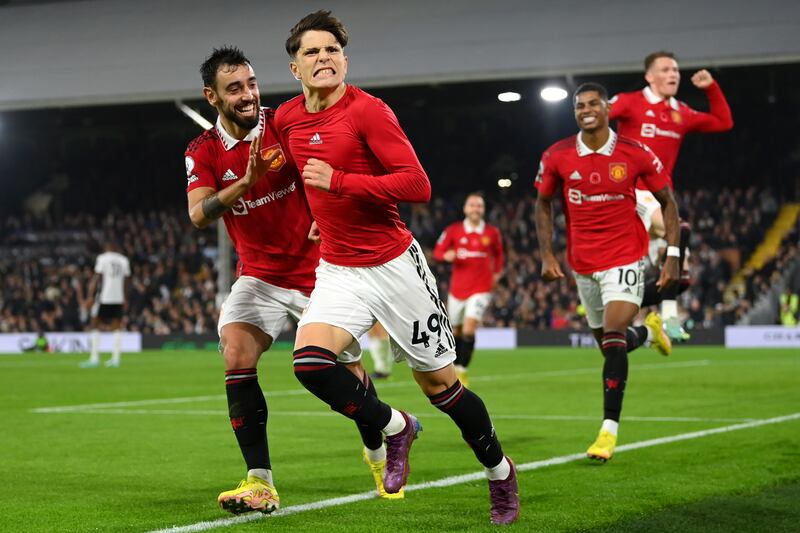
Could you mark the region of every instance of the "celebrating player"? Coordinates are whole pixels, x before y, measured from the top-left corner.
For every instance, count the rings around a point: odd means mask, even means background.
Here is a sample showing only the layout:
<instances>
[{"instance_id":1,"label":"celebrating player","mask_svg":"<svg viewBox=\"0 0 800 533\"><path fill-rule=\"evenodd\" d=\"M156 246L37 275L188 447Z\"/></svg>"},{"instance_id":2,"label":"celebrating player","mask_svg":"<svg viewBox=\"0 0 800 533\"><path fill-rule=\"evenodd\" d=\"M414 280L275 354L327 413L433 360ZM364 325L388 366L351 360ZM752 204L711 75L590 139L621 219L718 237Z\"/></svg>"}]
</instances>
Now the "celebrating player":
<instances>
[{"instance_id":1,"label":"celebrating player","mask_svg":"<svg viewBox=\"0 0 800 533\"><path fill-rule=\"evenodd\" d=\"M683 138L689 132L718 132L730 130L733 126L731 111L719 85L707 70L697 71L691 78L692 84L705 92L709 102L710 113L698 112L675 98L680 82L680 74L674 54L667 51L657 51L645 57L645 78L648 84L643 90L618 94L611 99L610 121L617 119L619 134L638 140L647 145L662 161L669 184L673 186L672 175ZM637 190L637 210L652 238L659 239L664 236L664 222L659 202L640 184ZM678 318L676 301L679 285L675 284L661 292L661 310L668 334L675 340L686 340L690 337L682 328ZM690 238L690 225L684 224L681 228L679 265L683 268L685 256ZM645 305L652 303L645 300Z\"/></svg>"},{"instance_id":2,"label":"celebrating player","mask_svg":"<svg viewBox=\"0 0 800 533\"><path fill-rule=\"evenodd\" d=\"M238 277L221 310L218 327L225 364L225 378L231 424L248 468L247 478L235 489L221 493L217 499L223 508L234 513L257 510L268 514L279 507L279 498L273 482L266 430L267 404L258 382L256 367L262 353L269 348L288 320L298 320L314 285L314 272L319 260L319 248L306 238L312 221L300 178L281 142L273 124L273 110L261 107L257 81L249 61L238 48L224 47L214 51L201 67L205 97L218 112L217 124L191 142L185 152L189 214L194 225L201 228L222 217L239 257ZM378 449L383 447L380 431L359 427L366 447ZM363 374L358 351L351 350L342 354L342 360L351 371ZM366 376L363 385L374 389ZM384 495L378 474L378 492ZM384 466L370 464L373 471Z\"/></svg>"},{"instance_id":3,"label":"celebrating player","mask_svg":"<svg viewBox=\"0 0 800 533\"><path fill-rule=\"evenodd\" d=\"M463 385L468 386L468 367L471 361L475 343L475 333L491 300L491 292L502 273L504 259L502 239L499 229L484 222L485 204L483 196L478 192L467 195L464 206L465 219L448 226L438 239L433 253L435 260L453 263L448 300L448 316L452 325L456 343L455 371Z\"/></svg>"},{"instance_id":4,"label":"celebrating player","mask_svg":"<svg viewBox=\"0 0 800 533\"><path fill-rule=\"evenodd\" d=\"M536 180L538 192L535 219L543 263L542 276L547 281L565 277L552 250L552 198L561 186L567 227L568 261L575 273L580 301L586 309L588 322L605 358L602 374L604 391L604 418L598 438L587 451L589 457L605 461L612 457L616 444L618 426L628 371L628 353L648 341L666 356L672 345L663 330L660 317L653 312L647 317L646 326L630 327L639 309L643 293L644 257L647 250L647 233L636 212L635 185L640 181L652 191L664 210L666 235L669 245L666 261L657 284L663 290L675 281L678 275L678 221L677 208L660 161L647 147L638 142L616 134L608 125L608 98L605 88L594 82L579 86L574 95L574 111L580 132L551 146L543 155Z\"/></svg>"},{"instance_id":5,"label":"celebrating player","mask_svg":"<svg viewBox=\"0 0 800 533\"><path fill-rule=\"evenodd\" d=\"M124 306L130 283L131 270L128 258L119 252L117 245L112 241L107 241L104 252L98 255L94 269L95 273L87 293L97 295L92 309L90 358L86 361L82 362L80 366L84 368L90 368L99 366L100 358L99 352L100 336L99 330L113 331L111 358L106 363L106 367L119 367L121 360L121 328Z\"/></svg>"},{"instance_id":6,"label":"celebrating player","mask_svg":"<svg viewBox=\"0 0 800 533\"><path fill-rule=\"evenodd\" d=\"M275 121L287 141L304 180L310 206L321 241L322 256L310 302L300 322L294 352L295 374L301 383L333 409L369 427L379 429L386 436L387 460L384 481L386 492L395 493L405 485L409 471L408 452L421 427L414 416L395 410L367 392L360 380L337 363L337 356L355 339L359 339L378 319L388 332L395 352L404 352L417 382L433 404L453 419L485 468L489 482L492 508L491 517L496 524L516 521L520 507L514 464L504 455L482 400L458 381L452 363L455 357L453 334L422 250L398 215L397 202L428 202L430 195L430 183L392 110L380 100L345 82L349 59L342 53L349 37L341 22L325 10L305 16L293 27L286 43L292 75L302 83L303 93L279 107Z\"/></svg>"}]
</instances>

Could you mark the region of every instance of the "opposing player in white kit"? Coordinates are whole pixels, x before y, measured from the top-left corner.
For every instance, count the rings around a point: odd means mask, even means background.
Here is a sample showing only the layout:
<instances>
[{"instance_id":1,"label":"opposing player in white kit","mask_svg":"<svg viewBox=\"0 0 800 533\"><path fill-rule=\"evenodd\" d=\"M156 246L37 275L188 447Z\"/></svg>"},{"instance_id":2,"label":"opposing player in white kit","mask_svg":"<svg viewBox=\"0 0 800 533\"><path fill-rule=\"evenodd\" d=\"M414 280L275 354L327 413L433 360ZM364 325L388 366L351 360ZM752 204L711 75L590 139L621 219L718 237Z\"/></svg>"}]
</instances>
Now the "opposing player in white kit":
<instances>
[{"instance_id":1,"label":"opposing player in white kit","mask_svg":"<svg viewBox=\"0 0 800 533\"><path fill-rule=\"evenodd\" d=\"M384 434L387 446L384 485L387 493L399 492L408 480L410 448L421 427L414 416L396 410L366 392L360 381L336 360L344 349L379 321L389 333L394 353L404 354L416 380L431 402L453 419L485 468L489 480L492 522L512 523L520 512L515 466L503 453L483 401L458 381L453 366L455 344L450 326L422 250L398 215L397 202L427 202L430 197L430 182L391 109L380 100L344 82L349 59L342 53L349 37L341 22L326 11L318 11L302 19L292 30L286 45L292 73L302 84L303 94L279 106L275 120L303 176L310 205L321 239L321 259L310 303L300 322L294 352L294 372L300 382L334 410Z\"/></svg>"},{"instance_id":2,"label":"opposing player in white kit","mask_svg":"<svg viewBox=\"0 0 800 533\"><path fill-rule=\"evenodd\" d=\"M448 300L448 313L456 340L456 354L455 369L460 380L464 385L468 385L468 367L471 361L475 345L475 335L483 316L491 301L491 293L502 274L504 259L502 236L497 228L484 221L485 201L481 193L471 193L466 198L463 210L466 218L448 226L439 238L432 254L436 260L452 263L452 270Z\"/></svg>"},{"instance_id":3,"label":"opposing player in white kit","mask_svg":"<svg viewBox=\"0 0 800 533\"><path fill-rule=\"evenodd\" d=\"M225 365L225 381L230 421L247 467L247 477L234 489L220 493L218 500L221 507L233 513L255 510L268 514L279 507L279 497L273 481L267 434L267 403L258 381L257 363L289 321L298 321L314 284L314 270L319 261L318 247L306 238L312 222L300 178L273 125L273 110L261 107L257 82L251 64L238 48L224 47L214 51L201 68L206 99L219 112L216 125L191 142L185 152L189 214L193 223L201 228L222 217L239 257L238 277L222 307L218 327ZM358 426L366 449L383 449L380 431ZM359 351L344 352L339 360L352 372L363 374ZM383 463L368 461L379 495L386 497L381 478ZM376 394L369 377L364 375L362 384L372 394Z\"/></svg>"},{"instance_id":4,"label":"opposing player in white kit","mask_svg":"<svg viewBox=\"0 0 800 533\"><path fill-rule=\"evenodd\" d=\"M130 282L131 269L128 258L119 252L115 243L109 241L105 247L105 251L97 257L94 270L95 274L90 284L88 294L95 294L95 300L92 306L90 327L91 331L91 350L89 359L81 363L80 367L87 368L99 366L100 360L99 350L100 342L100 330L107 331L113 331L111 358L105 363L106 367L119 367L121 362L121 327L124 308Z\"/></svg>"},{"instance_id":5,"label":"opposing player in white kit","mask_svg":"<svg viewBox=\"0 0 800 533\"><path fill-rule=\"evenodd\" d=\"M373 361L373 373L369 376L375 379L385 379L391 376L394 360L389 336L384 327L377 321L374 326L368 331L369 343L369 351Z\"/></svg>"}]
</instances>

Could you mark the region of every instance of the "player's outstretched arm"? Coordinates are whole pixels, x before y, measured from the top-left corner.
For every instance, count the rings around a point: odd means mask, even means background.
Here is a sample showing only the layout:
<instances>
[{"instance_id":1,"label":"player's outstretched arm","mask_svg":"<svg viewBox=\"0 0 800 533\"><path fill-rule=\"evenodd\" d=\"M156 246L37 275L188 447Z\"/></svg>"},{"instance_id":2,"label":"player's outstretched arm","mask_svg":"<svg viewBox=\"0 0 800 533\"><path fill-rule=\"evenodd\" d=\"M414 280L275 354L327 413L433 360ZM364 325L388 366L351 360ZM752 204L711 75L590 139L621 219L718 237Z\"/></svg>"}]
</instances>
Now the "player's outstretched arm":
<instances>
[{"instance_id":1,"label":"player's outstretched arm","mask_svg":"<svg viewBox=\"0 0 800 533\"><path fill-rule=\"evenodd\" d=\"M247 169L243 177L224 189L215 192L211 187L199 187L188 192L189 215L193 225L199 228L204 228L223 215L248 191L254 186L260 178L264 176L274 160L281 156L280 150L275 150L265 158L261 154L261 140L260 136L251 142Z\"/></svg>"},{"instance_id":2,"label":"player's outstretched arm","mask_svg":"<svg viewBox=\"0 0 800 533\"><path fill-rule=\"evenodd\" d=\"M666 260L662 269L659 279L656 284L659 290L662 291L667 287L678 280L679 276L679 236L680 232L679 225L678 208L671 190L669 186L664 186L663 188L652 193L661 205L665 225L666 237L668 244Z\"/></svg>"},{"instance_id":3,"label":"player's outstretched arm","mask_svg":"<svg viewBox=\"0 0 800 533\"><path fill-rule=\"evenodd\" d=\"M556 258L553 253L552 248L553 227L552 222L552 197L544 195L540 192L536 201L535 217L536 231L543 262L542 267L542 278L549 282L555 280L565 277Z\"/></svg>"},{"instance_id":4,"label":"player's outstretched arm","mask_svg":"<svg viewBox=\"0 0 800 533\"><path fill-rule=\"evenodd\" d=\"M694 85L705 92L709 102L710 113L706 113L694 111L689 115L689 130L700 132L719 132L731 130L733 126L733 119L731 111L727 101L719 85L713 78L708 70L702 69L694 74L691 79Z\"/></svg>"}]
</instances>

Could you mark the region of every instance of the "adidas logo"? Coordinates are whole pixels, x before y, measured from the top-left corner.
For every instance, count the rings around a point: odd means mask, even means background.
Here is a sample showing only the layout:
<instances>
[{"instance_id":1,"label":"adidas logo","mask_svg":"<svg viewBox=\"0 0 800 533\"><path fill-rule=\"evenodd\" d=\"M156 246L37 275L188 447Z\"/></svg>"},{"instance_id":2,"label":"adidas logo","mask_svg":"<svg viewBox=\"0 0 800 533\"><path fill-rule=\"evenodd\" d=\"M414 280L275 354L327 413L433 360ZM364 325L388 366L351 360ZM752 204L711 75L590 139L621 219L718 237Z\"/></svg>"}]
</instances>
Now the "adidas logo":
<instances>
[{"instance_id":1,"label":"adidas logo","mask_svg":"<svg viewBox=\"0 0 800 533\"><path fill-rule=\"evenodd\" d=\"M631 292L630 288L626 287L623 291L623 292L628 294L632 294L632 290Z\"/></svg>"},{"instance_id":2,"label":"adidas logo","mask_svg":"<svg viewBox=\"0 0 800 533\"><path fill-rule=\"evenodd\" d=\"M434 357L439 357L448 351L447 350L441 343L439 343L436 351Z\"/></svg>"},{"instance_id":3,"label":"adidas logo","mask_svg":"<svg viewBox=\"0 0 800 533\"><path fill-rule=\"evenodd\" d=\"M222 181L235 181L239 179L239 177L229 169L223 174L222 179Z\"/></svg>"},{"instance_id":4,"label":"adidas logo","mask_svg":"<svg viewBox=\"0 0 800 533\"><path fill-rule=\"evenodd\" d=\"M578 171L574 171L569 177L570 180L581 180L582 178L582 177Z\"/></svg>"},{"instance_id":5,"label":"adidas logo","mask_svg":"<svg viewBox=\"0 0 800 533\"><path fill-rule=\"evenodd\" d=\"M322 144L323 142L319 134L320 133L315 133L311 138L309 144L314 145Z\"/></svg>"},{"instance_id":6,"label":"adidas logo","mask_svg":"<svg viewBox=\"0 0 800 533\"><path fill-rule=\"evenodd\" d=\"M645 114L646 116L651 117L655 117L655 113L651 110L647 110Z\"/></svg>"}]
</instances>

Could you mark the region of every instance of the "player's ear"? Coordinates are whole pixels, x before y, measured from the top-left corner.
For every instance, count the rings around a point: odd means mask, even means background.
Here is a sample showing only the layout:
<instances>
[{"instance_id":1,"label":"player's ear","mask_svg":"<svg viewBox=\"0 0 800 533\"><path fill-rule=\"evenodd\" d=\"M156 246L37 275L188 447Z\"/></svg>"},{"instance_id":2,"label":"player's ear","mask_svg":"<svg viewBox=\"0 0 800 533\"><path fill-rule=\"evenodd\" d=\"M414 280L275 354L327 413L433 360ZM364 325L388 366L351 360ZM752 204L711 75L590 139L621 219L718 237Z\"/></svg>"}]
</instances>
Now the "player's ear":
<instances>
[{"instance_id":1,"label":"player's ear","mask_svg":"<svg viewBox=\"0 0 800 533\"><path fill-rule=\"evenodd\" d=\"M217 102L218 98L214 90L209 87L204 87L203 90L204 95L211 106L216 107Z\"/></svg>"},{"instance_id":2,"label":"player's ear","mask_svg":"<svg viewBox=\"0 0 800 533\"><path fill-rule=\"evenodd\" d=\"M301 80L301 76L297 65L294 61L290 61L289 66L291 72L293 76L297 81Z\"/></svg>"}]
</instances>

